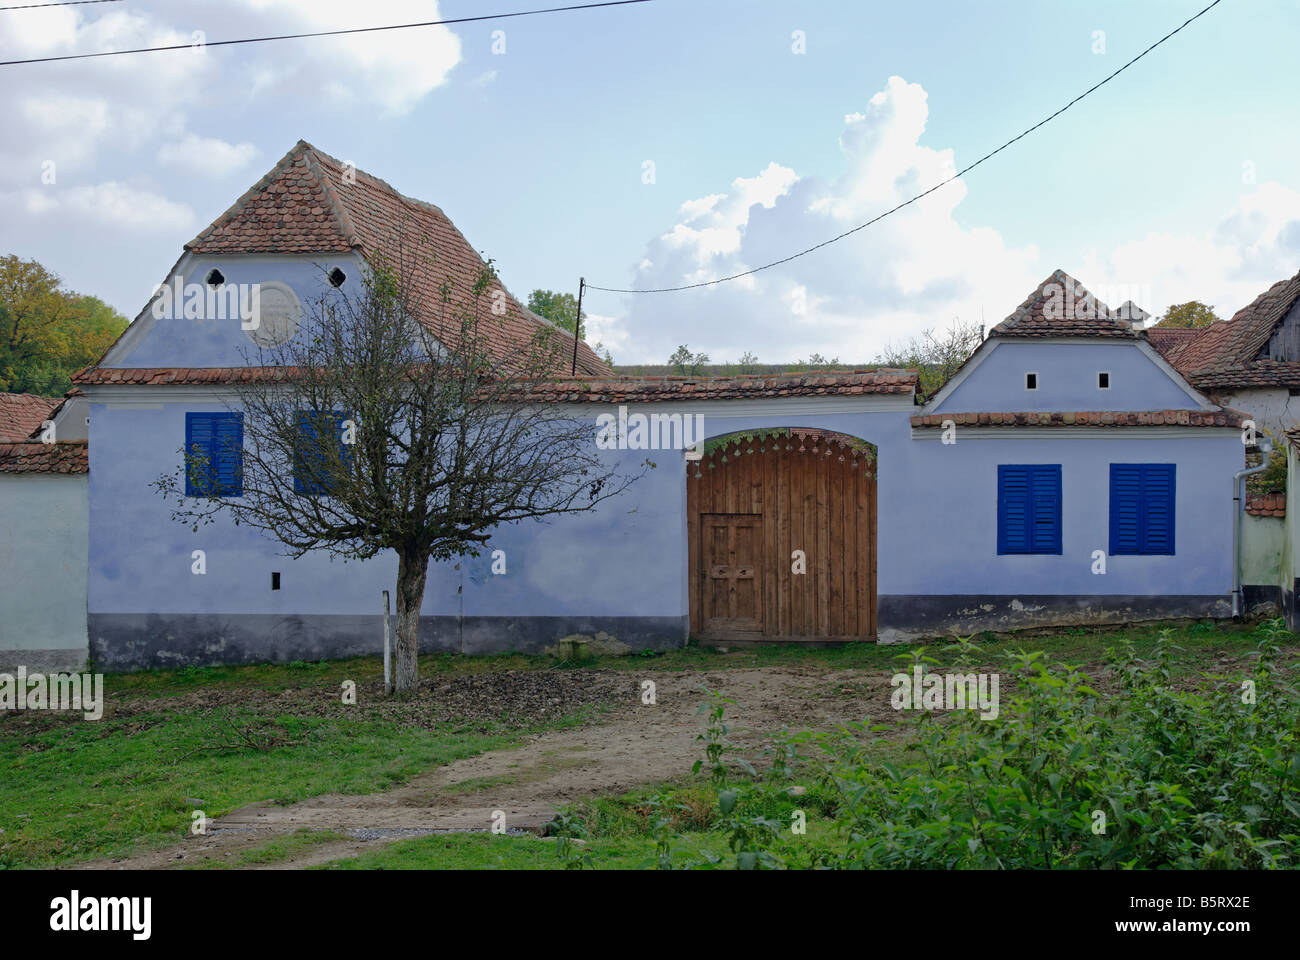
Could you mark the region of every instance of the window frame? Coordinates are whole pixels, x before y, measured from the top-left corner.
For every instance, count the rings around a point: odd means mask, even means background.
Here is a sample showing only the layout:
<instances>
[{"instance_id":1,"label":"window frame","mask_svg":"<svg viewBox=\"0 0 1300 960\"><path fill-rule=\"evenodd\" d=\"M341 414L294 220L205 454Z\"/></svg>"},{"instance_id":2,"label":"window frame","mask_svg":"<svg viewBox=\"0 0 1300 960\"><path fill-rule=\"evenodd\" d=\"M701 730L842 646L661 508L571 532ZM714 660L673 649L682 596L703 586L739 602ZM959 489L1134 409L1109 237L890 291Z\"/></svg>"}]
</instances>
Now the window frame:
<instances>
[{"instance_id":1,"label":"window frame","mask_svg":"<svg viewBox=\"0 0 1300 960\"><path fill-rule=\"evenodd\" d=\"M1108 556L1176 556L1177 488L1177 463L1145 463L1113 462L1109 465L1108 484ZM1123 496L1117 488L1116 479L1116 470L1135 469L1139 471L1139 497L1136 524L1136 544L1132 549L1119 543L1121 510L1117 509L1118 502ZM1168 548L1152 549L1148 541L1150 531L1148 523L1151 496L1146 479L1147 475L1157 471L1168 474L1168 513L1166 537Z\"/></svg>"},{"instance_id":2,"label":"window frame","mask_svg":"<svg viewBox=\"0 0 1300 960\"><path fill-rule=\"evenodd\" d=\"M998 556L1063 556L1063 465L1058 464L998 464L996 487L997 506L996 519L996 552ZM1026 492L1024 499L1025 549L1016 549L1008 543L1008 511L1013 505L1010 498L1005 496L1005 479L1008 471L1027 470ZM1039 545L1035 536L1036 520L1035 509L1044 498L1054 499L1054 539L1050 544ZM1041 496L1034 492L1035 483L1049 479L1054 490L1045 490Z\"/></svg>"},{"instance_id":3,"label":"window frame","mask_svg":"<svg viewBox=\"0 0 1300 960\"><path fill-rule=\"evenodd\" d=\"M351 460L352 452L347 448L351 445L343 443L342 436L345 422L349 419L345 412L340 410L319 411L299 410L297 418L297 426L299 433L299 443L303 440L302 433L305 425L309 424L313 418L329 419L336 428L337 441L341 448L344 459ZM300 465L305 454L295 449L292 460L293 488L295 495L307 497L332 496L333 492L322 485L305 483L303 478Z\"/></svg>"},{"instance_id":4,"label":"window frame","mask_svg":"<svg viewBox=\"0 0 1300 960\"><path fill-rule=\"evenodd\" d=\"M219 412L186 411L183 467L185 476L185 496L204 499L242 496L243 483L242 460L244 432L242 412L223 411ZM205 450L208 458L207 468L211 479L215 478L214 490L210 491L201 487L202 479L194 476L189 458L197 452L193 449L199 445L194 439L195 425L205 420L211 423L210 429L212 436ZM237 460L232 470L230 483L224 487L220 479L221 465L220 452L217 448L219 430L218 423L236 423L237 447Z\"/></svg>"}]
</instances>

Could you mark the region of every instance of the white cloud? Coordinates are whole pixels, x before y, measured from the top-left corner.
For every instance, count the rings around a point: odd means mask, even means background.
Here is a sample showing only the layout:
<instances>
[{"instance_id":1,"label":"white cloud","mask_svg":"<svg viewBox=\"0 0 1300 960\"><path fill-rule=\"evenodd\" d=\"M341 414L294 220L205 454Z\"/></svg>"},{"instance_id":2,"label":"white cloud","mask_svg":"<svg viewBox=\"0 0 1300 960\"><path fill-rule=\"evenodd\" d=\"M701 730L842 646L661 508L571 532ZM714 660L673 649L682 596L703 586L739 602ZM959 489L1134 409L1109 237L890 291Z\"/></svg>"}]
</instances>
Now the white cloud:
<instances>
[{"instance_id":1,"label":"white cloud","mask_svg":"<svg viewBox=\"0 0 1300 960\"><path fill-rule=\"evenodd\" d=\"M404 114L432 90L444 83L461 58L461 40L446 26L434 26L268 44L275 54L261 56L260 85L265 87L315 93L323 89L330 96L353 102L373 103L392 114ZM238 0L247 11L236 18L242 33L253 34L295 33L434 21L441 18L438 4L429 0L371 0L360 4L352 0Z\"/></svg>"},{"instance_id":2,"label":"white cloud","mask_svg":"<svg viewBox=\"0 0 1300 960\"><path fill-rule=\"evenodd\" d=\"M611 353L617 363L625 362L622 358L622 353L626 348L629 340L628 333L621 320L617 317L589 314L584 309L584 328L582 332L582 339L592 346L599 344Z\"/></svg>"},{"instance_id":3,"label":"white cloud","mask_svg":"<svg viewBox=\"0 0 1300 960\"><path fill-rule=\"evenodd\" d=\"M248 142L232 144L218 138L201 137L193 133L187 133L182 139L163 142L159 149L158 158L160 163L192 175L213 178L222 177L244 169L258 156L258 151L254 145Z\"/></svg>"},{"instance_id":4,"label":"white cloud","mask_svg":"<svg viewBox=\"0 0 1300 960\"><path fill-rule=\"evenodd\" d=\"M321 117L346 124L350 107L401 114L446 80L460 59L460 41L446 26L216 48L191 46L198 30L209 43L223 39L435 20L441 15L436 0L195 0L184 5L162 0L134 0L130 3L29 10L0 16L0 60L174 45L184 49L6 68L0 97L0 246L23 252L49 250L66 263L105 262L87 254L100 239L85 227L111 225L113 241L167 260L173 250L160 254L165 230L188 232L197 226L187 200L215 213L234 195L214 203L201 181L239 174L261 158L254 131L270 122L276 158L306 129L284 130L283 121L313 125ZM100 284L105 297L131 296L88 268L83 282ZM57 173L55 185L47 184L51 168Z\"/></svg>"},{"instance_id":5,"label":"white cloud","mask_svg":"<svg viewBox=\"0 0 1300 960\"><path fill-rule=\"evenodd\" d=\"M153 191L117 181L110 181L90 186L61 187L56 184L7 193L0 193L0 205L11 211L19 210L33 217L52 218L59 222L75 221L86 222L140 232L165 232L190 229L196 225L194 212L185 204L172 201Z\"/></svg>"},{"instance_id":6,"label":"white cloud","mask_svg":"<svg viewBox=\"0 0 1300 960\"><path fill-rule=\"evenodd\" d=\"M953 214L966 192L960 180L866 230L790 263L735 281L694 291L629 298L621 327L628 343L618 360L662 362L675 345L685 342L717 359L735 359L748 349L767 362L792 361L816 352L850 361L869 361L886 345L958 318L977 323L984 305L995 323L1045 275L1035 247L1009 248L994 229L959 226ZM678 222L648 244L631 286L656 287L694 283L742 272L829 239L950 176L955 170L952 152L921 145L929 112L924 89L895 76L860 111L846 116L838 139L846 167L834 181L802 175L774 161L752 177L735 177L729 190L682 203Z\"/></svg>"},{"instance_id":7,"label":"white cloud","mask_svg":"<svg viewBox=\"0 0 1300 960\"><path fill-rule=\"evenodd\" d=\"M995 228L958 223L955 212L967 193L960 179L867 228L799 259L736 281L690 291L624 298L625 313L603 321L620 335L617 361L661 363L682 342L719 360L733 360L750 350L766 362L792 361L816 352L851 362L869 362L885 347L957 319L992 326L1009 313L1052 270L1061 265L1112 307L1130 299L1156 316L1170 304L1197 298L1215 306L1224 318L1300 267L1300 193L1270 181L1241 196L1216 227L1196 236L1156 231L1105 253L1087 251L1077 263L1042 263L1036 246L1009 247ZM923 145L928 113L927 95L920 85L893 76L862 110L847 115L838 137L845 168L835 179L802 176L774 161L752 178L734 178L729 189L682 202L676 223L648 243L627 286L650 288L696 283L750 270L841 234L955 174L953 151Z\"/></svg>"},{"instance_id":8,"label":"white cloud","mask_svg":"<svg viewBox=\"0 0 1300 960\"><path fill-rule=\"evenodd\" d=\"M1156 317L1171 304L1196 299L1214 306L1219 316L1226 319L1277 281L1294 275L1300 267L1300 192L1269 181L1242 195L1214 228L1201 234L1148 233L1145 237L1120 246L1105 255L1090 250L1076 276L1105 300L1100 290L1105 287L1134 289L1139 293L1133 300Z\"/></svg>"}]
</instances>

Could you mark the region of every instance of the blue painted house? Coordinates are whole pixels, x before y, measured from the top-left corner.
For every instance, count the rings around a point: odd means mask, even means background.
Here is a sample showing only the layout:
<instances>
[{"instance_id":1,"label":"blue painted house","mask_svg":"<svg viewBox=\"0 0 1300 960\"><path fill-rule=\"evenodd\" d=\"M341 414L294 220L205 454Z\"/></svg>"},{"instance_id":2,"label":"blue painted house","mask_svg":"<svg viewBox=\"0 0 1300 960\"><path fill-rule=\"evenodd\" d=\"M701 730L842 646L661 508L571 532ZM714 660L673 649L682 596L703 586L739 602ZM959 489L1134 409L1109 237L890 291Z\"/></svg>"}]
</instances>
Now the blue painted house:
<instances>
[{"instance_id":1,"label":"blue painted house","mask_svg":"<svg viewBox=\"0 0 1300 960\"><path fill-rule=\"evenodd\" d=\"M504 551L504 571L487 557L431 565L422 613L421 646L430 651L542 650L571 634L596 636L615 649L668 648L696 636L787 639L876 638L883 641L1031 626L1228 615L1233 587L1233 475L1245 463L1239 413L1211 404L1150 348L1144 336L1059 270L998 326L943 389L918 407L914 372L882 370L708 379L617 377L582 343L577 377L558 379L545 399L592 420L594 441L601 416L698 417L710 442L699 459L681 449L657 450L658 465L621 497L585 514L502 528L488 549ZM88 640L96 663L112 668L374 654L380 647L380 592L396 582L396 558L344 564L314 554L290 561L274 542L223 521L196 531L171 521L169 506L148 484L176 467L181 446L200 432L237 428L233 386L258 363L257 349L299 335L304 306L332 286L357 287L366 261L407 223L431 238L438 261L470 277L482 261L442 212L299 142L273 170L187 247L156 296L98 365L76 376L89 410ZM240 284L260 285L264 324L245 331L238 311L176 308L190 291L223 293ZM500 350L545 324L500 288L509 308ZM645 450L609 450L602 455L640 462ZM205 572L194 572L193 551L204 550Z\"/></svg>"}]
</instances>

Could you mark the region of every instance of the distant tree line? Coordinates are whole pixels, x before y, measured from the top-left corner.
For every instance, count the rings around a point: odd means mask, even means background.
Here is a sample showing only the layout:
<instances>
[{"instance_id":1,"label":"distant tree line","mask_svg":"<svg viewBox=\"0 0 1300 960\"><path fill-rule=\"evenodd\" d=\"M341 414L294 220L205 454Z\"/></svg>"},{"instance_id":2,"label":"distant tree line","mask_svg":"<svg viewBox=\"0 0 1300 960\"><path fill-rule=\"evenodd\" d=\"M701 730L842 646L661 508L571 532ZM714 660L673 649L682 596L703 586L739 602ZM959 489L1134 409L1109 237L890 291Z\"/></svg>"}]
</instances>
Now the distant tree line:
<instances>
[{"instance_id":1,"label":"distant tree line","mask_svg":"<svg viewBox=\"0 0 1300 960\"><path fill-rule=\"evenodd\" d=\"M0 391L58 397L71 389L71 374L97 361L126 327L127 319L99 298L66 290L59 277L35 260L23 260L12 254L0 257Z\"/></svg>"}]
</instances>

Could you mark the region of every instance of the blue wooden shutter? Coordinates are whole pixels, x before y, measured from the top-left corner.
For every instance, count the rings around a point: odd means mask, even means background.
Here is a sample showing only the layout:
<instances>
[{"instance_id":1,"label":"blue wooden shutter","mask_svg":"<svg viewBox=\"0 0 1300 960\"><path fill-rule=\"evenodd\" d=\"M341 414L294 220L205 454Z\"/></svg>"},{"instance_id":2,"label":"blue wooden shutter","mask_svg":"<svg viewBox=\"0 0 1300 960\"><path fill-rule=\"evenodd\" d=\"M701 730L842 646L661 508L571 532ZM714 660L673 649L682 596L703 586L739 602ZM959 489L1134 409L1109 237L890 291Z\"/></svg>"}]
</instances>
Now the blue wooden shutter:
<instances>
[{"instance_id":1,"label":"blue wooden shutter","mask_svg":"<svg viewBox=\"0 0 1300 960\"><path fill-rule=\"evenodd\" d=\"M208 495L211 491L211 481L213 454L213 440L215 426L210 414L187 413L185 446L186 462L186 496L195 497ZM204 463L191 462L190 457L203 459Z\"/></svg>"},{"instance_id":2,"label":"blue wooden shutter","mask_svg":"<svg viewBox=\"0 0 1300 960\"><path fill-rule=\"evenodd\" d=\"M1030 499L1032 522L1030 552L1058 554L1062 553L1061 520L1062 511L1061 494L1061 465L1037 465L1029 468L1031 480L1031 495Z\"/></svg>"},{"instance_id":3,"label":"blue wooden shutter","mask_svg":"<svg viewBox=\"0 0 1300 960\"><path fill-rule=\"evenodd\" d=\"M316 418L309 412L303 412L298 414L298 441L295 455L294 476L294 492L303 495L315 495L320 493L318 478L314 474L314 466L319 457L317 445L319 441Z\"/></svg>"},{"instance_id":4,"label":"blue wooden shutter","mask_svg":"<svg viewBox=\"0 0 1300 960\"><path fill-rule=\"evenodd\" d=\"M329 442L336 443L341 458L350 463L351 449L342 444L342 437L344 416L341 412L304 411L299 414L298 423L299 441L295 457L294 484L295 493L311 496L331 493L329 478L321 475L326 463L323 444Z\"/></svg>"},{"instance_id":5,"label":"blue wooden shutter","mask_svg":"<svg viewBox=\"0 0 1300 960\"><path fill-rule=\"evenodd\" d=\"M1142 520L1142 490L1141 465L1131 464L1110 464L1110 555L1136 554L1141 552Z\"/></svg>"},{"instance_id":6,"label":"blue wooden shutter","mask_svg":"<svg viewBox=\"0 0 1300 960\"><path fill-rule=\"evenodd\" d=\"M1148 554L1175 554L1175 466L1171 464L1150 464L1144 466L1145 511L1142 541L1142 552Z\"/></svg>"},{"instance_id":7,"label":"blue wooden shutter","mask_svg":"<svg viewBox=\"0 0 1300 960\"><path fill-rule=\"evenodd\" d=\"M218 495L235 497L242 496L242 469L243 429L242 414L236 413L215 414L214 445L214 472Z\"/></svg>"},{"instance_id":8,"label":"blue wooden shutter","mask_svg":"<svg viewBox=\"0 0 1300 960\"><path fill-rule=\"evenodd\" d=\"M1172 555L1175 551L1175 464L1110 464L1110 554L1115 555L1129 554Z\"/></svg>"},{"instance_id":9,"label":"blue wooden shutter","mask_svg":"<svg viewBox=\"0 0 1300 960\"><path fill-rule=\"evenodd\" d=\"M189 465L186 471L186 496L242 496L242 452L243 442L242 413L186 413L186 452L204 462Z\"/></svg>"},{"instance_id":10,"label":"blue wooden shutter","mask_svg":"<svg viewBox=\"0 0 1300 960\"><path fill-rule=\"evenodd\" d=\"M1029 498L1030 480L1028 467L1000 465L998 469L998 554L1029 552L1029 523L1030 511Z\"/></svg>"},{"instance_id":11,"label":"blue wooden shutter","mask_svg":"<svg viewBox=\"0 0 1300 960\"><path fill-rule=\"evenodd\" d=\"M998 465L998 554L1062 553L1061 523L1061 465Z\"/></svg>"}]
</instances>

